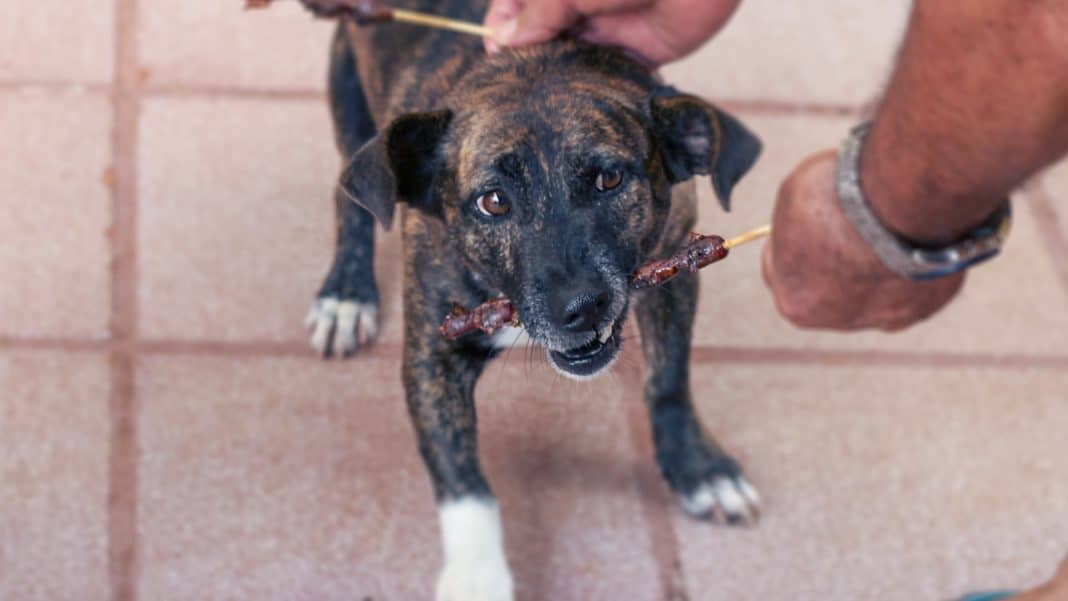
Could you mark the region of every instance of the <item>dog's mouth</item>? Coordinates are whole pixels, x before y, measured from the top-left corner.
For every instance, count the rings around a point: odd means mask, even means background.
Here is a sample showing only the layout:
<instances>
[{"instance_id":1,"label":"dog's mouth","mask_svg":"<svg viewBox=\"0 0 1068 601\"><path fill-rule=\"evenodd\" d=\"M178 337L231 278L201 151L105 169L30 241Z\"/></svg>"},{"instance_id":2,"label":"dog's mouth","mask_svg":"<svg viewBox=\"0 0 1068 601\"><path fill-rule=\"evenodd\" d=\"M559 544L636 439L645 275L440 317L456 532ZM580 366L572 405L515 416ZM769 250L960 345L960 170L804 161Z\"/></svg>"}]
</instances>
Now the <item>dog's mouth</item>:
<instances>
[{"instance_id":1,"label":"dog's mouth","mask_svg":"<svg viewBox=\"0 0 1068 601\"><path fill-rule=\"evenodd\" d=\"M592 378L604 371L614 362L620 350L621 319L600 332L583 345L565 350L548 350L548 357L550 364L564 375L576 379L583 380Z\"/></svg>"}]
</instances>

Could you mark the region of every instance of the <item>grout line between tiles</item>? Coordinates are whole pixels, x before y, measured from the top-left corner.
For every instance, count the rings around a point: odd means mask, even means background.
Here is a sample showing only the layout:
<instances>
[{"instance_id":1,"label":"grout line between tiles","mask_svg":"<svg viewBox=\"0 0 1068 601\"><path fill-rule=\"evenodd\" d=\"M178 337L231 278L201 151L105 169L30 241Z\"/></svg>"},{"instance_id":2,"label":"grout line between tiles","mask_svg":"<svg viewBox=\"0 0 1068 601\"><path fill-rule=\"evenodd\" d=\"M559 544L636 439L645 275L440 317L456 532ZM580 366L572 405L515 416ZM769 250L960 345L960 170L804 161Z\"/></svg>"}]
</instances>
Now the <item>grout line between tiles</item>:
<instances>
[{"instance_id":1,"label":"grout line between tiles","mask_svg":"<svg viewBox=\"0 0 1068 601\"><path fill-rule=\"evenodd\" d=\"M138 474L139 454L137 428L136 368L137 308L136 232L137 222L137 146L139 111L136 44L137 0L115 0L116 17L115 74L112 91L113 113L112 147L115 178L112 202L111 249L110 352L111 385L109 403L111 429L109 450L107 526L108 538L108 574L112 601L135 601L139 555L137 515Z\"/></svg>"},{"instance_id":2,"label":"grout line between tiles","mask_svg":"<svg viewBox=\"0 0 1068 601\"><path fill-rule=\"evenodd\" d=\"M955 368L959 367L1068 369L1068 355L1043 355L896 351L759 347L693 346L692 363L762 364L837 365L880 367L932 367ZM98 351L112 353L125 352L143 355L202 355L244 357L286 357L314 359L314 355L305 343L300 341L186 341L165 339L127 342L74 338L25 338L0 336L0 350L29 351L40 350L66 352ZM379 342L361 351L354 361L363 357L377 359L399 359L402 349L401 342ZM502 360L510 360L506 355Z\"/></svg>"},{"instance_id":3,"label":"grout line between tiles","mask_svg":"<svg viewBox=\"0 0 1068 601\"><path fill-rule=\"evenodd\" d=\"M98 93L108 94L112 92L112 85L107 83L51 80L41 80L26 79L22 80L0 80L0 93L36 91L61 92L68 91L88 91Z\"/></svg>"},{"instance_id":4,"label":"grout line between tiles","mask_svg":"<svg viewBox=\"0 0 1068 601\"><path fill-rule=\"evenodd\" d=\"M322 90L303 88L288 89L284 88L246 88L221 85L199 84L188 85L168 83L144 83L140 88L140 97L189 98L219 99L223 98L281 100L325 100L326 92ZM857 106L814 103L803 103L773 100L711 98L728 110L748 113L778 115L802 115L836 117L857 117L863 113L862 108ZM55 80L0 80L0 92L40 89L52 90L77 89L105 92L110 91L110 86L101 83ZM132 82L137 86L142 76L135 70Z\"/></svg>"},{"instance_id":5,"label":"grout line between tiles","mask_svg":"<svg viewBox=\"0 0 1068 601\"><path fill-rule=\"evenodd\" d=\"M863 111L862 107L846 105L839 105L815 103L801 103L770 100L713 98L714 101L728 111L755 114L784 115L802 115L832 117L859 117Z\"/></svg>"},{"instance_id":6,"label":"grout line between tiles","mask_svg":"<svg viewBox=\"0 0 1068 601\"><path fill-rule=\"evenodd\" d=\"M89 351L110 352L117 346L112 340L106 339L57 338L53 337L29 338L0 336L0 350L28 351L81 352Z\"/></svg>"},{"instance_id":7,"label":"grout line between tiles","mask_svg":"<svg viewBox=\"0 0 1068 601\"><path fill-rule=\"evenodd\" d=\"M289 357L309 359L316 359L315 354L305 342L230 342L170 341L160 340L139 342L138 347L142 353L155 355L164 354L213 355L232 355L256 357ZM351 360L357 361L362 358L377 359L401 358L402 346L399 342L379 342L371 346L360 350L358 355Z\"/></svg>"},{"instance_id":8,"label":"grout line between tiles","mask_svg":"<svg viewBox=\"0 0 1068 601\"><path fill-rule=\"evenodd\" d=\"M638 495L660 584L660 598L665 601L685 601L688 597L682 576L678 542L673 526L670 513L672 503L658 472L655 468L655 456L644 396L644 361L639 350L633 345L623 351L628 357L626 363L639 366L628 370L622 374L624 393L622 401L632 446L639 457L635 468L635 477Z\"/></svg>"},{"instance_id":9,"label":"grout line between tiles","mask_svg":"<svg viewBox=\"0 0 1068 601\"><path fill-rule=\"evenodd\" d=\"M158 97L200 99L254 99L292 101L326 100L326 92L317 90L301 89L288 90L284 89L249 89L205 86L201 87L172 86L167 85L154 85L143 88L143 95L149 97Z\"/></svg>"},{"instance_id":10,"label":"grout line between tiles","mask_svg":"<svg viewBox=\"0 0 1068 601\"><path fill-rule=\"evenodd\" d=\"M827 350L796 348L758 348L721 346L723 347L693 347L692 352L692 362L697 364L712 363L744 364L751 363L789 364L823 366L910 367L953 368L1035 368L1068 369L1068 355L981 354L911 351L872 350Z\"/></svg>"},{"instance_id":11,"label":"grout line between tiles","mask_svg":"<svg viewBox=\"0 0 1068 601\"><path fill-rule=\"evenodd\" d=\"M108 570L112 601L135 601L137 558L138 554L136 510L137 502L137 454L136 411L134 365L137 359L131 352L112 353L110 358L111 378L111 396L109 400L111 435L109 454L107 526L108 538Z\"/></svg>"},{"instance_id":12,"label":"grout line between tiles","mask_svg":"<svg viewBox=\"0 0 1068 601\"><path fill-rule=\"evenodd\" d=\"M1060 227L1056 208L1046 180L1036 180L1028 183L1024 188L1024 192L1028 198L1029 205L1034 215L1040 237L1044 240L1044 246L1058 275L1064 291L1068 295L1068 263L1064 259L1068 254L1068 232L1063 231Z\"/></svg>"}]
</instances>

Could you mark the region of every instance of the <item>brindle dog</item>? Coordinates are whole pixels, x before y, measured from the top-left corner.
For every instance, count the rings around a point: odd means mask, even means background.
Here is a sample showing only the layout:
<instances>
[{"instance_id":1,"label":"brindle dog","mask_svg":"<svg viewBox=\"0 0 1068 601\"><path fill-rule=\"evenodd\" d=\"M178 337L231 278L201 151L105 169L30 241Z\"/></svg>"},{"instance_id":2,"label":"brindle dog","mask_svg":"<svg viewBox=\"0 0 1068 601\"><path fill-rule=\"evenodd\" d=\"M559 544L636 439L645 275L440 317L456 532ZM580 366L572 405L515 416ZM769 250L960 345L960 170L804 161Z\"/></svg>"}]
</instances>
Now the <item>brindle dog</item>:
<instances>
[{"instance_id":1,"label":"brindle dog","mask_svg":"<svg viewBox=\"0 0 1068 601\"><path fill-rule=\"evenodd\" d=\"M677 93L621 52L566 40L486 57L479 39L401 24L362 29L343 21L333 42L330 93L339 149L347 160L336 196L338 231L336 259L312 309L313 345L329 354L349 355L376 333L378 297L373 270L374 222L391 227L397 202L403 202L405 335L402 374L409 410L439 507L446 562L437 584L438 601L511 600L512 581L503 550L497 505L478 461L474 389L477 378L496 351L494 337L479 335L449 342L438 333L439 323L455 301L470 307L504 293L517 305L527 335L548 350L548 361L563 374L582 379L602 373L619 354L621 327L631 305L637 317L648 371L645 387L659 467L688 512L737 524L756 519L758 498L736 463L702 430L692 406L687 372L698 281L689 275L660 288L632 294L627 280L638 264L669 254L682 245L696 218L693 175L708 174L725 208L733 185L755 162L761 144L736 120L698 98ZM408 8L477 21L486 9L481 3L457 0L411 0Z\"/></svg>"}]
</instances>

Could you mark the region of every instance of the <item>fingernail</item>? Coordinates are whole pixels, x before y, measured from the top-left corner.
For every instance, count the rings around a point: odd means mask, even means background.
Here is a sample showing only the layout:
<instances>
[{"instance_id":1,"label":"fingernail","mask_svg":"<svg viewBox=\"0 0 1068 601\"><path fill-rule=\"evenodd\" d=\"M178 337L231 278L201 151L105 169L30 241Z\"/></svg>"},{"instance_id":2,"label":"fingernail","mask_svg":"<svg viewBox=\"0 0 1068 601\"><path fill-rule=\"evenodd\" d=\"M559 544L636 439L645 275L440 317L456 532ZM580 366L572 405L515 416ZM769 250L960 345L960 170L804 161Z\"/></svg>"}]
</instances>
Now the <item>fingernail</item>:
<instances>
[{"instance_id":1,"label":"fingernail","mask_svg":"<svg viewBox=\"0 0 1068 601\"><path fill-rule=\"evenodd\" d=\"M516 32L518 24L518 17L513 17L503 23L494 30L494 40L505 45L509 42Z\"/></svg>"}]
</instances>

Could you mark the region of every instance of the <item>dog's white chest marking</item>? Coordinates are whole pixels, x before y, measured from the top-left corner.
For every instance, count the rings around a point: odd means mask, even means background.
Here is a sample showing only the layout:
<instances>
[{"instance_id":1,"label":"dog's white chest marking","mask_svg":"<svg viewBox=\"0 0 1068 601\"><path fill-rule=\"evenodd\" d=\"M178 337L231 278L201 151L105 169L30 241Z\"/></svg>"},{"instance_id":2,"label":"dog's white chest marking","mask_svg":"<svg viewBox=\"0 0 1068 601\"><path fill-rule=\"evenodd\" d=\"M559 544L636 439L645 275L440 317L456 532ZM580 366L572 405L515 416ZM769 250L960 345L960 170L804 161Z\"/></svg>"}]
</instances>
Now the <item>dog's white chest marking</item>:
<instances>
[{"instance_id":1,"label":"dog's white chest marking","mask_svg":"<svg viewBox=\"0 0 1068 601\"><path fill-rule=\"evenodd\" d=\"M489 498L464 497L439 504L439 516L442 533L445 563L437 584L436 601L513 601L513 585L503 548L503 540L498 507L495 501Z\"/></svg>"}]
</instances>

